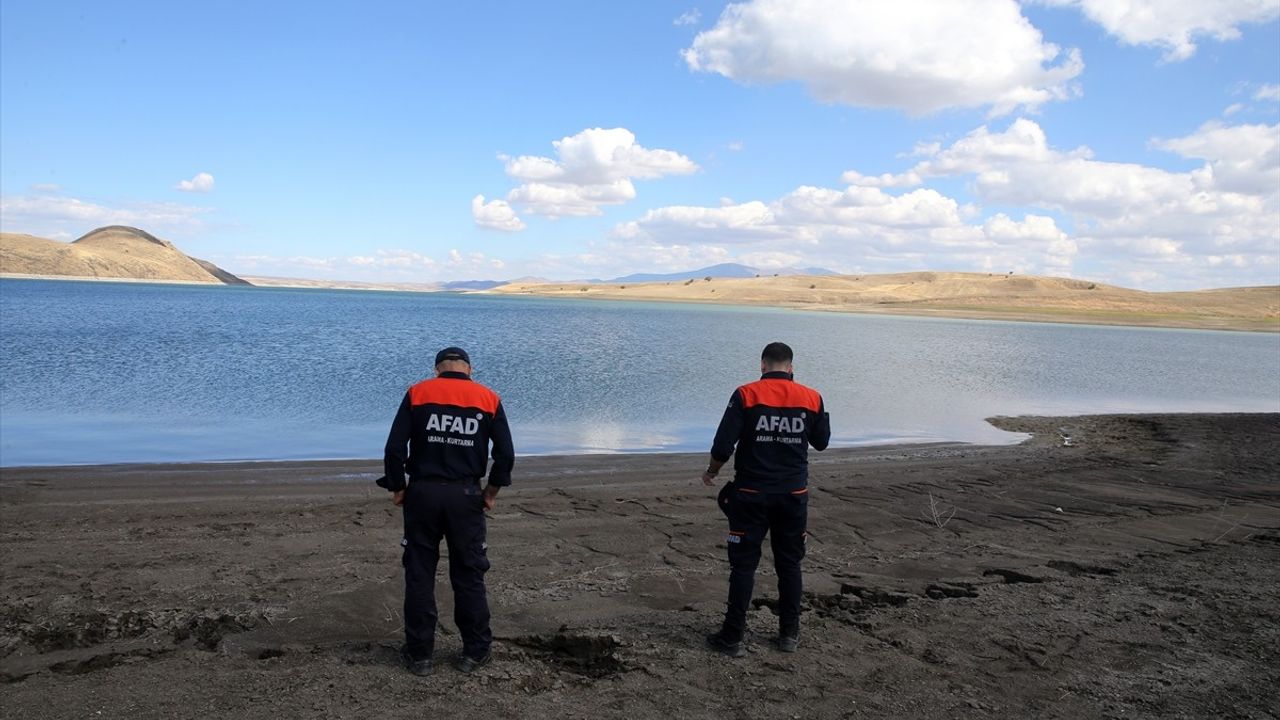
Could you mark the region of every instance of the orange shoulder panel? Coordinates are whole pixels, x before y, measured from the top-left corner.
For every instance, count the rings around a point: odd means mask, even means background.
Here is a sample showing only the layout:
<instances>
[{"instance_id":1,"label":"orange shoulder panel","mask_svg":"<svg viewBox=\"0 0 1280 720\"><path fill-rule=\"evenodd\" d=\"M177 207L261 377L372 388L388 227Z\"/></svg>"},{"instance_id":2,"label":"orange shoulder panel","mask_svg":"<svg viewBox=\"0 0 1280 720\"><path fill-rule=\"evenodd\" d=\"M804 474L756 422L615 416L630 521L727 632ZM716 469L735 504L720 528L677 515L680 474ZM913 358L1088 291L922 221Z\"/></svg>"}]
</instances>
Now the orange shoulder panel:
<instances>
[{"instance_id":1,"label":"orange shoulder panel","mask_svg":"<svg viewBox=\"0 0 1280 720\"><path fill-rule=\"evenodd\" d=\"M437 404L468 408L477 408L490 414L495 414L500 401L499 396L488 388L473 381L449 378L432 378L418 383L410 389L410 400L412 405Z\"/></svg>"},{"instance_id":2,"label":"orange shoulder panel","mask_svg":"<svg viewBox=\"0 0 1280 720\"><path fill-rule=\"evenodd\" d=\"M777 379L765 379L739 387L746 408L761 405L779 408L803 408L816 413L820 410L821 398L817 391L792 381Z\"/></svg>"}]
</instances>

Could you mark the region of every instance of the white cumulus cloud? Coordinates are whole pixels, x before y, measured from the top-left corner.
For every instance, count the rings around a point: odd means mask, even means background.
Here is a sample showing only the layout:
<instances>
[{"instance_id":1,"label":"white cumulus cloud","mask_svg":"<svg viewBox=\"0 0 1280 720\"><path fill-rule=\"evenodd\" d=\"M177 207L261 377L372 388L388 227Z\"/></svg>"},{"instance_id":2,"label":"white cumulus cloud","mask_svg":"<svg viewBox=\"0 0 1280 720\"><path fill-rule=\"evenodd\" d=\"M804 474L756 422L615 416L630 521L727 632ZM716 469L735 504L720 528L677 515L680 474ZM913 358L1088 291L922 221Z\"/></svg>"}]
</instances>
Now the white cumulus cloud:
<instances>
[{"instance_id":1,"label":"white cumulus cloud","mask_svg":"<svg viewBox=\"0 0 1280 720\"><path fill-rule=\"evenodd\" d=\"M1064 151L1052 147L1038 124L1022 117L996 133L983 126L924 159L909 171L925 179L943 176L970 176L979 199L992 204L1039 208L1067 213L1075 222L1074 238L1083 256L1121 268L1115 275L1186 287L1204 287L1232 276L1205 274L1214 257L1243 256L1249 258L1249 272L1233 276L1257 283L1272 283L1280 274L1280 126L1207 124L1188 136L1153 142L1156 147L1205 162L1202 167L1181 173L1150 166L1094 159L1088 147ZM1155 276L1145 274L1157 260L1161 264Z\"/></svg>"},{"instance_id":2,"label":"white cumulus cloud","mask_svg":"<svg viewBox=\"0 0 1280 720\"><path fill-rule=\"evenodd\" d=\"M522 184L508 193L508 200L536 214L552 218L568 216L590 216L602 214L601 206L622 204L636 198L635 186L628 180L622 179L608 183L583 185L554 182L548 183L538 182Z\"/></svg>"},{"instance_id":3,"label":"white cumulus cloud","mask_svg":"<svg viewBox=\"0 0 1280 720\"><path fill-rule=\"evenodd\" d=\"M795 266L803 260L803 256L795 253L776 251L761 251L759 252L745 253L738 258L739 262L764 270L776 270Z\"/></svg>"},{"instance_id":4,"label":"white cumulus cloud","mask_svg":"<svg viewBox=\"0 0 1280 720\"><path fill-rule=\"evenodd\" d=\"M635 134L625 128L591 128L553 142L557 157L532 156L500 157L504 162L506 174L521 184L509 192L505 199L506 204L517 206L526 212L551 218L601 215L603 206L623 204L637 197L633 180L650 180L672 175L683 175L696 172L699 168L691 159L673 150L646 148L636 143Z\"/></svg>"},{"instance_id":5,"label":"white cumulus cloud","mask_svg":"<svg viewBox=\"0 0 1280 720\"><path fill-rule=\"evenodd\" d=\"M1280 190L1280 125L1247 125L1227 126L1217 122L1209 122L1189 136L1155 142L1156 146L1183 156L1206 161L1206 166L1196 177L1204 188L1239 192L1254 195L1262 195Z\"/></svg>"},{"instance_id":6,"label":"white cumulus cloud","mask_svg":"<svg viewBox=\"0 0 1280 720\"><path fill-rule=\"evenodd\" d=\"M176 185L176 189L185 192L193 192L206 193L213 190L215 182L214 178L211 174L204 172L200 172L189 180L182 180Z\"/></svg>"},{"instance_id":7,"label":"white cumulus cloud","mask_svg":"<svg viewBox=\"0 0 1280 720\"><path fill-rule=\"evenodd\" d=\"M916 115L957 107L988 107L997 115L1077 95L1074 79L1084 70L1078 51L1065 51L1044 40L1040 32L1023 16L1016 0L862 0L752 0L727 6L714 27L697 35L682 55L691 70L716 73L743 83L801 82L821 101L867 107L902 109Z\"/></svg>"},{"instance_id":8,"label":"white cumulus cloud","mask_svg":"<svg viewBox=\"0 0 1280 720\"><path fill-rule=\"evenodd\" d=\"M948 144L917 144L912 167L882 176L846 171L844 189L803 185L774 200L656 208L615 227L611 236L616 255L635 249L685 248L687 257L706 257L717 254L764 259L784 253L789 264L819 265L852 272L884 272L927 269L1030 273L1082 277L1155 289L1182 289L1276 283L1280 266L1280 125L1226 125L1212 121L1186 136L1152 141L1154 147L1203 162L1199 168L1185 171L1098 159L1088 147L1055 148L1037 122L1021 117L999 130L982 126ZM981 204L964 203L928 185L937 178L964 178ZM982 205L1001 209L984 213Z\"/></svg>"},{"instance_id":9,"label":"white cumulus cloud","mask_svg":"<svg viewBox=\"0 0 1280 720\"><path fill-rule=\"evenodd\" d=\"M766 269L805 264L862 272L883 272L928 269L1002 270L1034 271L1069 276L1077 247L1049 216L1028 215L1019 221L1000 214L982 224L973 224L975 210L930 188L923 188L895 195L874 187L852 186L842 190L805 185L771 202L754 201L719 207L678 206L653 209L636 220L616 227L613 234L615 244L649 249L665 247L687 248L690 254L727 253L727 248L739 248L738 260Z\"/></svg>"},{"instance_id":10,"label":"white cumulus cloud","mask_svg":"<svg viewBox=\"0 0 1280 720\"><path fill-rule=\"evenodd\" d=\"M637 144L635 134L624 128L591 128L553 142L559 160L536 156L522 156L506 160L506 172L513 178L525 181L553 181L575 184L594 184L632 178L649 179L695 172L698 168L690 159L674 151L659 149L647 149Z\"/></svg>"},{"instance_id":11,"label":"white cumulus cloud","mask_svg":"<svg viewBox=\"0 0 1280 720\"><path fill-rule=\"evenodd\" d=\"M477 195L472 199L471 208L474 222L481 227L511 232L517 232L525 229L526 225L515 213L507 202L497 199L487 202L483 195Z\"/></svg>"},{"instance_id":12,"label":"white cumulus cloud","mask_svg":"<svg viewBox=\"0 0 1280 720\"><path fill-rule=\"evenodd\" d=\"M848 185L879 188L910 187L918 185L922 182L920 177L911 172L896 174L885 173L878 176L866 176L854 170L849 170L842 174L841 181Z\"/></svg>"},{"instance_id":13,"label":"white cumulus cloud","mask_svg":"<svg viewBox=\"0 0 1280 720\"><path fill-rule=\"evenodd\" d=\"M1230 41L1241 37L1240 25L1267 22L1280 16L1280 0L1038 0L1044 4L1079 8L1084 15L1127 44L1163 47L1165 61L1180 61L1192 57L1197 50L1196 39L1206 37L1219 41Z\"/></svg>"}]
</instances>

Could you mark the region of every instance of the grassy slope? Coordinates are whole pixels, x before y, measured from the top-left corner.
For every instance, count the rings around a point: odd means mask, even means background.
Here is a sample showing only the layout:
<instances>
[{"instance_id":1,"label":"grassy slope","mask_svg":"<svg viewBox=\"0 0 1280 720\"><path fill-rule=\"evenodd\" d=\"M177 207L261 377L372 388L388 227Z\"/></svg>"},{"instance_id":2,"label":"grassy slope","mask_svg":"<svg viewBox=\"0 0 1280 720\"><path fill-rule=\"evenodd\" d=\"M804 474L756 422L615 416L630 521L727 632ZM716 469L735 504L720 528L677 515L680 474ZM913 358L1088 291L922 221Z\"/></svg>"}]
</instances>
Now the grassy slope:
<instances>
[{"instance_id":1,"label":"grassy slope","mask_svg":"<svg viewBox=\"0 0 1280 720\"><path fill-rule=\"evenodd\" d=\"M1087 323L1280 331L1280 287L1238 288L1189 292L1154 293L1065 278L938 272L920 272L883 275L816 277L797 276L662 282L621 285L572 283L510 284L494 292L548 296L719 303L807 308L821 310Z\"/></svg>"}]
</instances>

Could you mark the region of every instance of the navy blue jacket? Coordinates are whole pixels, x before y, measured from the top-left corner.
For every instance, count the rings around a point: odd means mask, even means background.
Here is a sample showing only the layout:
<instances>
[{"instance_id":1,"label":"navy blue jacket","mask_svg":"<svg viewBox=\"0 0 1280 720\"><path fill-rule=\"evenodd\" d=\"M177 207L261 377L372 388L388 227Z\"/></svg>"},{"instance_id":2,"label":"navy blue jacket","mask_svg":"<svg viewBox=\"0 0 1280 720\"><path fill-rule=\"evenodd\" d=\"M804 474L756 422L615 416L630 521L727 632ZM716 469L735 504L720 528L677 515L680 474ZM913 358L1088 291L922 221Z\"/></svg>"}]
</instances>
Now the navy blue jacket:
<instances>
[{"instance_id":1,"label":"navy blue jacket","mask_svg":"<svg viewBox=\"0 0 1280 720\"><path fill-rule=\"evenodd\" d=\"M393 423L385 446L384 461L385 477L377 483L391 491L404 490L406 473L410 480L428 479L473 483L484 477L491 443L493 463L489 471L488 484L500 487L510 485L515 454L506 415L498 395L488 388L471 380L465 373L443 372L440 376L417 383L406 392Z\"/></svg>"},{"instance_id":2,"label":"navy blue jacket","mask_svg":"<svg viewBox=\"0 0 1280 720\"><path fill-rule=\"evenodd\" d=\"M826 448L830 439L830 421L821 396L817 391L793 381L787 372L766 372L759 381L741 386L733 393L717 430L711 452L713 458L723 463L734 455L735 481L739 486L764 492L790 492L807 487L808 446L820 451Z\"/></svg>"}]
</instances>

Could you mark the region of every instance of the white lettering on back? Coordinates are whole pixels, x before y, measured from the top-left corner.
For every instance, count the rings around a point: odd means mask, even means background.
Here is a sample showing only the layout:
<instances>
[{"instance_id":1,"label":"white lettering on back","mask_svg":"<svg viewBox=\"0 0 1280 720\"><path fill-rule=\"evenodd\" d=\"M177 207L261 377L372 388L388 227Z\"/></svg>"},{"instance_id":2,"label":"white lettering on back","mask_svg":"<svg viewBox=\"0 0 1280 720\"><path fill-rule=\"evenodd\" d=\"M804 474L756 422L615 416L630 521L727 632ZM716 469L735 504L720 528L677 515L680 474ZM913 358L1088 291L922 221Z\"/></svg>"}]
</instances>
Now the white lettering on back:
<instances>
[{"instance_id":1,"label":"white lettering on back","mask_svg":"<svg viewBox=\"0 0 1280 720\"><path fill-rule=\"evenodd\" d=\"M427 419L425 430L432 431L447 432L466 435L473 435L478 432L479 420L475 418L464 418L456 416L431 413Z\"/></svg>"},{"instance_id":2,"label":"white lettering on back","mask_svg":"<svg viewBox=\"0 0 1280 720\"><path fill-rule=\"evenodd\" d=\"M801 417L791 418L774 415L763 415L759 417L755 430L758 432L762 431L792 433L804 433L804 419Z\"/></svg>"}]
</instances>

